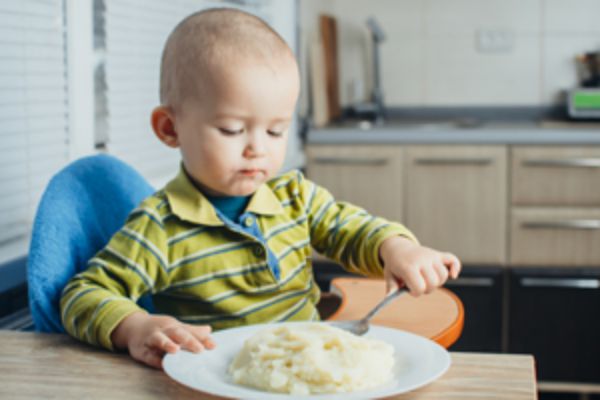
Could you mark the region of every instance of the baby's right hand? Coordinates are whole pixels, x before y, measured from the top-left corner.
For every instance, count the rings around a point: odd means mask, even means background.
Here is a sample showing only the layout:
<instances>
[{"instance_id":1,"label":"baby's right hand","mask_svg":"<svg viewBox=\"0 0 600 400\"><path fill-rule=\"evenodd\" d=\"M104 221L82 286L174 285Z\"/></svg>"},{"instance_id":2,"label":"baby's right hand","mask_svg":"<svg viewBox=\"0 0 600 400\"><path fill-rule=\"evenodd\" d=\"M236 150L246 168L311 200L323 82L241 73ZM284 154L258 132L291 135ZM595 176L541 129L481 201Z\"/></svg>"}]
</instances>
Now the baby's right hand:
<instances>
[{"instance_id":1,"label":"baby's right hand","mask_svg":"<svg viewBox=\"0 0 600 400\"><path fill-rule=\"evenodd\" d=\"M207 325L197 326L183 323L172 317L163 315L153 315L142 312L135 312L122 320L112 333L111 340L116 348L128 350L132 358L155 368L162 368L162 359L165 353L175 353L180 347L193 352L199 352L205 349L213 349L215 345L210 336L211 327Z\"/></svg>"}]
</instances>

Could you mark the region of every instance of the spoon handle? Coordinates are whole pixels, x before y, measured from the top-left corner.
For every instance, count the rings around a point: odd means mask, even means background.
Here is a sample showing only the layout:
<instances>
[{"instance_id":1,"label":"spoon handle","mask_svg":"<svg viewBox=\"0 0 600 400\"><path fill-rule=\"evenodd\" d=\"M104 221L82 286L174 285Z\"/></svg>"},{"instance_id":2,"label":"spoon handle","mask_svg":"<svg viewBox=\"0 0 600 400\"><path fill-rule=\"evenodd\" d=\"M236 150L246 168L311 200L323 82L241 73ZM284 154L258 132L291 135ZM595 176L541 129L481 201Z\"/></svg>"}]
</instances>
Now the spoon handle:
<instances>
[{"instance_id":1,"label":"spoon handle","mask_svg":"<svg viewBox=\"0 0 600 400\"><path fill-rule=\"evenodd\" d=\"M401 294L407 291L406 287L400 288L395 287L385 296L383 300L368 313L363 319L363 321L368 322L377 312L391 301Z\"/></svg>"}]
</instances>

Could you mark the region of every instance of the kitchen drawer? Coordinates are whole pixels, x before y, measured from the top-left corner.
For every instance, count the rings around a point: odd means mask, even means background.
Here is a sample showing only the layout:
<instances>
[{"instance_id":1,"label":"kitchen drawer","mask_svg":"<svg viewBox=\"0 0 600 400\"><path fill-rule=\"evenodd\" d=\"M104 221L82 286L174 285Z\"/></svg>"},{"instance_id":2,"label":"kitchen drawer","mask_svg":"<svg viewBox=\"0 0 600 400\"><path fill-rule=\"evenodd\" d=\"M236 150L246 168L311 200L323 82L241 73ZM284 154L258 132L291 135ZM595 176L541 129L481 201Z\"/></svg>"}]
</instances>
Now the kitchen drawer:
<instances>
[{"instance_id":1,"label":"kitchen drawer","mask_svg":"<svg viewBox=\"0 0 600 400\"><path fill-rule=\"evenodd\" d=\"M576 146L560 147L549 146L545 147L539 146L532 147L524 146L512 147L512 205L557 206L600 206L600 146L577 147Z\"/></svg>"},{"instance_id":2,"label":"kitchen drawer","mask_svg":"<svg viewBox=\"0 0 600 400\"><path fill-rule=\"evenodd\" d=\"M600 267L600 208L513 208L511 215L511 227L510 264L517 266L563 266L567 267L584 266L595 266Z\"/></svg>"},{"instance_id":3,"label":"kitchen drawer","mask_svg":"<svg viewBox=\"0 0 600 400\"><path fill-rule=\"evenodd\" d=\"M330 146L312 145L307 147L307 174L308 178L329 190L338 201L346 201L364 208L369 212L375 215L399 222L403 222L403 184L402 149L398 146L368 145L342 145Z\"/></svg>"}]
</instances>

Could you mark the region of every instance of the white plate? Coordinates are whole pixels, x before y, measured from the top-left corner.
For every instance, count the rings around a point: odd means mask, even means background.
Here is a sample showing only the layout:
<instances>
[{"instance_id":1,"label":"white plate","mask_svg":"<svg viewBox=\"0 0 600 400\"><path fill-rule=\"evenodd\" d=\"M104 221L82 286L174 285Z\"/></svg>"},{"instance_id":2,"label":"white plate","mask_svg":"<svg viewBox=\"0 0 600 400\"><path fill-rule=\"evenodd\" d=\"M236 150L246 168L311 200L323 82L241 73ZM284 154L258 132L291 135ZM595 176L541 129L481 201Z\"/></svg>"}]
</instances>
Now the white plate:
<instances>
[{"instance_id":1,"label":"white plate","mask_svg":"<svg viewBox=\"0 0 600 400\"><path fill-rule=\"evenodd\" d=\"M261 330L282 324L259 324L213 332L213 338L217 345L215 349L195 354L183 350L165 356L163 360L164 371L173 379L184 385L197 390L219 396L248 399L274 400L279 399L291 399L291 395L271 393L235 384L227 371L229 364L241 349L246 339ZM303 396L293 396L293 398L309 398L323 400L342 399L346 400L385 397L410 391L430 383L447 371L451 362L449 353L442 347L430 340L404 331L378 326L372 326L366 336L384 341L394 346L396 360L392 379L386 384L370 390L323 395ZM302 324L302 322L293 322L285 324Z\"/></svg>"}]
</instances>

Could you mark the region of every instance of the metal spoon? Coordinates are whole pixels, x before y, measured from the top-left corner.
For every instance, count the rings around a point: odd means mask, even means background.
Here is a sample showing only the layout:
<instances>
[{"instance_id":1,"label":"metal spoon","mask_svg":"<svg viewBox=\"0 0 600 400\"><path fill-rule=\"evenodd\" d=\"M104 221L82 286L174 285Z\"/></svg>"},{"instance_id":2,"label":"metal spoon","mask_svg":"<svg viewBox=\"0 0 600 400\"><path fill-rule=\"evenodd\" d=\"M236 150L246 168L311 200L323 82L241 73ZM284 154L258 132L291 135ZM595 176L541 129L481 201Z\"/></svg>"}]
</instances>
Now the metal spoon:
<instances>
[{"instance_id":1,"label":"metal spoon","mask_svg":"<svg viewBox=\"0 0 600 400\"><path fill-rule=\"evenodd\" d=\"M369 321L379 310L401 294L408 291L406 287L399 289L395 287L385 296L383 300L372 309L366 316L359 320L333 321L327 321L331 326L345 330L359 336L364 335L369 329Z\"/></svg>"}]
</instances>

